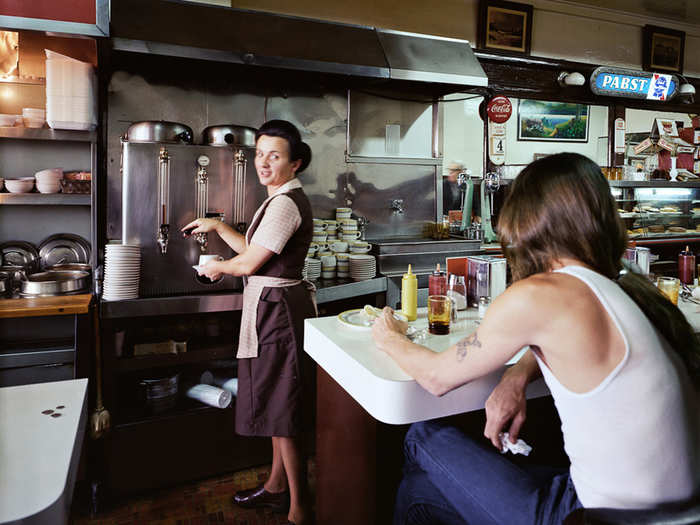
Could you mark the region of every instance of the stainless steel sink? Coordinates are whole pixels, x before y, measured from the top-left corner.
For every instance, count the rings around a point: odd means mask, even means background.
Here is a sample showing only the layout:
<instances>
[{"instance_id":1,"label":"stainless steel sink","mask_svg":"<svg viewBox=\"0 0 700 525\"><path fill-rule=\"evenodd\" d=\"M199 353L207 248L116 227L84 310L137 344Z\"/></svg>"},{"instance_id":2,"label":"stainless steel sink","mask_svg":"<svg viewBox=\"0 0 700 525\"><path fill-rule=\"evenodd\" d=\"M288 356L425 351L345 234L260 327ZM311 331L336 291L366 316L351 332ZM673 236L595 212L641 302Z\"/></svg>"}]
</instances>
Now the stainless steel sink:
<instances>
[{"instance_id":1,"label":"stainless steel sink","mask_svg":"<svg viewBox=\"0 0 700 525\"><path fill-rule=\"evenodd\" d=\"M444 266L446 257L457 257L471 255L481 252L480 241L476 240L449 239L439 240L411 237L398 237L385 239L369 240L373 247L371 253L377 257L377 269L379 273L390 277L400 275L406 272L407 266L411 263L413 273L420 274L430 273L438 263Z\"/></svg>"}]
</instances>

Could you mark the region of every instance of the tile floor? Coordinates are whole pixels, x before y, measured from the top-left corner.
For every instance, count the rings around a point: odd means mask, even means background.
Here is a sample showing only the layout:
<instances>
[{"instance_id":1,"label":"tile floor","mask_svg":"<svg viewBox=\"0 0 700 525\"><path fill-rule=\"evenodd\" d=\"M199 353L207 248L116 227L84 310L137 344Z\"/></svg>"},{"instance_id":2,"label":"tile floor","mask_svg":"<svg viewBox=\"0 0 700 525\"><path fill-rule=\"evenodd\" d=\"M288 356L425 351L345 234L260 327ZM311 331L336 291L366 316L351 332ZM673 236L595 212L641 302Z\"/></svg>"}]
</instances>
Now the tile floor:
<instances>
[{"instance_id":1,"label":"tile floor","mask_svg":"<svg viewBox=\"0 0 700 525\"><path fill-rule=\"evenodd\" d=\"M120 503L94 517L73 516L71 520L71 525L193 525L216 524L247 525L267 525L287 523L286 516L259 509L242 509L233 503L233 496L236 491L254 487L263 482L269 474L270 466L268 465L167 489L159 490L145 496L134 498ZM311 461L309 467L312 498L314 491L313 465Z\"/></svg>"}]
</instances>

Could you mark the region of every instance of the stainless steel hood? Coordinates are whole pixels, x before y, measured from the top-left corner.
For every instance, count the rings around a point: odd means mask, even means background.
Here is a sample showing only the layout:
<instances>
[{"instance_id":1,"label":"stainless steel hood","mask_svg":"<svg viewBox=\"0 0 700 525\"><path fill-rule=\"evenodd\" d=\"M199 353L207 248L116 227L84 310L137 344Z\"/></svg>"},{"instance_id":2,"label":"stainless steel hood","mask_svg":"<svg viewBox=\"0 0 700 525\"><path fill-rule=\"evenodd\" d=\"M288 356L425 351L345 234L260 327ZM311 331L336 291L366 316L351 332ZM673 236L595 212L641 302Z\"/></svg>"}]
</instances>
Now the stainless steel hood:
<instances>
[{"instance_id":1,"label":"stainless steel hood","mask_svg":"<svg viewBox=\"0 0 700 525\"><path fill-rule=\"evenodd\" d=\"M467 41L280 15L269 13L198 4L177 0L122 0L112 3L112 45L115 50L190 58L378 79L393 79L463 86L487 86L487 78Z\"/></svg>"}]
</instances>

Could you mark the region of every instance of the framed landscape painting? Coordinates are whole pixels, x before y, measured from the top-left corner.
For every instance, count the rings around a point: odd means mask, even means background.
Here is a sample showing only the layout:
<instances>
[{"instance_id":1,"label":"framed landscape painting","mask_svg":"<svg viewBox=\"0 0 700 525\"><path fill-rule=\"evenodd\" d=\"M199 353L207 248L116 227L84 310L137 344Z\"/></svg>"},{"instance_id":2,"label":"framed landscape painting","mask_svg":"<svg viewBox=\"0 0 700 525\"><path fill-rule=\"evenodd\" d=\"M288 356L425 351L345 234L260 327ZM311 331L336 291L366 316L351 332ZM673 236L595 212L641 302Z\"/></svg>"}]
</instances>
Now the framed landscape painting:
<instances>
[{"instance_id":1,"label":"framed landscape painting","mask_svg":"<svg viewBox=\"0 0 700 525\"><path fill-rule=\"evenodd\" d=\"M518 102L518 140L527 141L588 142L589 105L580 104L523 99Z\"/></svg>"},{"instance_id":2,"label":"framed landscape painting","mask_svg":"<svg viewBox=\"0 0 700 525\"><path fill-rule=\"evenodd\" d=\"M478 41L478 47L526 54L530 53L531 44L533 9L531 5L499 0L481 0L479 8Z\"/></svg>"}]
</instances>

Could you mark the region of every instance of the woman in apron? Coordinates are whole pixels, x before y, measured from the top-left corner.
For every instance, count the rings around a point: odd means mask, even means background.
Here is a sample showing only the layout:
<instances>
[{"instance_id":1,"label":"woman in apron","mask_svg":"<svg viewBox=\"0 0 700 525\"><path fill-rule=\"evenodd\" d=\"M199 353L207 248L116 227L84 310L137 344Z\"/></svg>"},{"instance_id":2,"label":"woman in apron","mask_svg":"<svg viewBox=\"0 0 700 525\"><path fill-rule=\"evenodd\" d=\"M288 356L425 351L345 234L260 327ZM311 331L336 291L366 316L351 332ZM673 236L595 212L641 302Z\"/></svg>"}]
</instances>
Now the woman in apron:
<instances>
[{"instance_id":1,"label":"woman in apron","mask_svg":"<svg viewBox=\"0 0 700 525\"><path fill-rule=\"evenodd\" d=\"M199 272L215 281L222 274L246 277L238 352L238 392L236 400L236 433L248 436L268 436L272 437L273 459L270 477L257 488L236 493L234 500L243 507L265 507L288 514L289 524L300 525L310 522L306 505L306 469L301 447L297 439L301 432L303 320L316 315L313 285L301 279L304 262L312 238L313 224L311 206L297 177L310 163L311 151L294 125L286 121L272 120L262 125L256 134L256 151L255 164L260 183L267 187L268 197L258 209L245 236L218 220L199 218L184 227L182 231L194 228L189 234L215 231L238 255L229 260L208 262Z\"/></svg>"}]
</instances>

